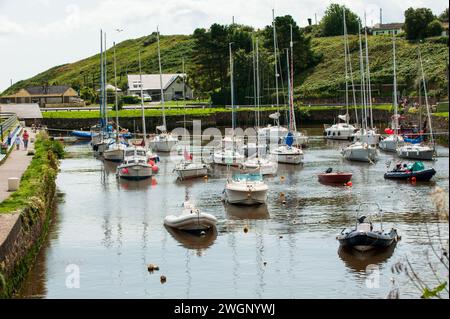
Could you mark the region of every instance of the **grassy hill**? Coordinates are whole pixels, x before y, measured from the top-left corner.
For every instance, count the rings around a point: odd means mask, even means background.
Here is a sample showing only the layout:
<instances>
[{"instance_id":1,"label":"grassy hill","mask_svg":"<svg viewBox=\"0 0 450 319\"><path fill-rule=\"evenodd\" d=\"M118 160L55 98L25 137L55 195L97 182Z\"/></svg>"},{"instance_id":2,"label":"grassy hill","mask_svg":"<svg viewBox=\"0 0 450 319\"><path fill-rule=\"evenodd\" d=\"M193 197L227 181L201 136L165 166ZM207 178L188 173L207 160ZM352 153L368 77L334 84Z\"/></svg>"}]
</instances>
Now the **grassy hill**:
<instances>
[{"instance_id":1,"label":"grassy hill","mask_svg":"<svg viewBox=\"0 0 450 319\"><path fill-rule=\"evenodd\" d=\"M429 38L422 44L408 42L400 37L397 41L397 69L399 89L409 94L415 95L420 74L418 67L417 49L420 44L429 89L430 96L447 96L447 90L446 67L448 55L447 38ZM301 97L313 97L325 98L343 96L344 83L344 62L342 37L313 38L312 43L313 50L322 55L321 62L303 74L297 75L295 93ZM55 84L70 84L75 88L86 86L98 88L99 78L99 54L73 63L54 67L31 78L16 83L2 94L13 93L19 89L30 85ZM126 73L138 73L138 51L141 50L142 69L144 73L153 72L158 72L157 49L156 38L154 34L140 38L127 40L116 46L119 87L126 87ZM392 39L387 36L370 36L369 41L369 51L371 71L371 81L375 88L374 95L392 96ZM181 72L181 58L185 56L186 68L191 77L195 77L195 71L196 65L192 63L192 56L194 41L190 35L161 36L161 51L163 72ZM355 83L359 83L359 61L357 36L350 36L350 46ZM108 78L112 78L113 71L112 48L107 51L108 73Z\"/></svg>"}]
</instances>

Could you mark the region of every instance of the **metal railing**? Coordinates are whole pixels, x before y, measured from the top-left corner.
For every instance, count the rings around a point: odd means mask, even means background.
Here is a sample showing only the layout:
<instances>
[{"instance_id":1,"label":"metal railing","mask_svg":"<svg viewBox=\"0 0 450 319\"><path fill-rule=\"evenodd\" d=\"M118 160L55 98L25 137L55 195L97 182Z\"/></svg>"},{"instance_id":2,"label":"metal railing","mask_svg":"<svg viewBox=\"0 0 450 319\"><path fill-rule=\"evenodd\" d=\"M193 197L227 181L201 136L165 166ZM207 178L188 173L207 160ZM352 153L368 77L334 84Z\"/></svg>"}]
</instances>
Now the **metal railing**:
<instances>
[{"instance_id":1,"label":"metal railing","mask_svg":"<svg viewBox=\"0 0 450 319\"><path fill-rule=\"evenodd\" d=\"M18 120L17 115L14 113L0 113L0 142L4 141L3 140L3 135L13 128L14 125L17 124Z\"/></svg>"}]
</instances>

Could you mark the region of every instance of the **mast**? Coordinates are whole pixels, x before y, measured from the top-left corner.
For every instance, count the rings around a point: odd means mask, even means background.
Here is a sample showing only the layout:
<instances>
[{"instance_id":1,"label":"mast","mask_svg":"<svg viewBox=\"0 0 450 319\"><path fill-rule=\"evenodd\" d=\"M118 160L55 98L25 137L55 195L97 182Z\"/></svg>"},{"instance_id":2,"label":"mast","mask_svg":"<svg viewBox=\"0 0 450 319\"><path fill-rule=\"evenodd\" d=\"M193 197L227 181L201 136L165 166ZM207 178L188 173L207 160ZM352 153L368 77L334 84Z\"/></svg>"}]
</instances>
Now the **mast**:
<instances>
[{"instance_id":1,"label":"mast","mask_svg":"<svg viewBox=\"0 0 450 319\"><path fill-rule=\"evenodd\" d=\"M253 86L255 114L255 127L258 127L257 112L258 112L257 107L257 94L256 67L256 59L255 54L256 56L255 47L255 39L253 34L252 41L252 54L253 74Z\"/></svg>"},{"instance_id":2,"label":"mast","mask_svg":"<svg viewBox=\"0 0 450 319\"><path fill-rule=\"evenodd\" d=\"M230 65L230 91L231 97L232 117L232 129L233 139L234 137L234 131L236 126L235 119L234 99L234 93L233 66L233 62L232 51L231 46L232 48L232 43L233 42L229 43L229 47Z\"/></svg>"},{"instance_id":3,"label":"mast","mask_svg":"<svg viewBox=\"0 0 450 319\"><path fill-rule=\"evenodd\" d=\"M361 83L360 88L363 107L362 126L363 129L367 129L367 111L365 88L364 65L362 51L361 27L361 25L360 24L358 29L359 41L359 47L360 65Z\"/></svg>"},{"instance_id":4,"label":"mast","mask_svg":"<svg viewBox=\"0 0 450 319\"><path fill-rule=\"evenodd\" d=\"M103 98L103 33L101 29L100 32L100 89L99 94L100 120L100 125L102 129L101 132L103 131L104 125L104 117Z\"/></svg>"},{"instance_id":5,"label":"mast","mask_svg":"<svg viewBox=\"0 0 450 319\"><path fill-rule=\"evenodd\" d=\"M257 127L261 126L260 125L260 87L259 68L259 42L257 37L256 39L256 88L257 114Z\"/></svg>"},{"instance_id":6,"label":"mast","mask_svg":"<svg viewBox=\"0 0 450 319\"><path fill-rule=\"evenodd\" d=\"M182 92L183 96L184 117L183 121L184 125L184 132L186 132L186 107L185 90L185 75L186 77L185 70L184 57L182 57L182 62L183 84L183 88Z\"/></svg>"},{"instance_id":7,"label":"mast","mask_svg":"<svg viewBox=\"0 0 450 319\"><path fill-rule=\"evenodd\" d=\"M293 41L292 24L290 24L290 83L289 88L291 92L289 96L290 97L289 101L291 109L291 113L290 114L291 118L290 120L293 132L294 131L296 131L296 124L294 108L294 96L293 98L294 92L294 85L293 83L294 79L293 75L294 71L293 66L293 54L294 56L293 47Z\"/></svg>"},{"instance_id":8,"label":"mast","mask_svg":"<svg viewBox=\"0 0 450 319\"><path fill-rule=\"evenodd\" d=\"M428 123L430 131L430 140L433 145L433 150L434 148L434 141L433 134L432 125L429 107L427 91L426 86L425 76L423 68L422 60L421 56L420 47L418 50L419 56L419 60L421 69L422 81L423 85L425 102L427 110Z\"/></svg>"},{"instance_id":9,"label":"mast","mask_svg":"<svg viewBox=\"0 0 450 319\"><path fill-rule=\"evenodd\" d=\"M289 108L288 106L289 114L289 132L292 132L293 128L292 116L291 99L291 80L290 76L289 59L289 50L290 49L286 48L286 56L287 74L287 80L288 90L288 94Z\"/></svg>"},{"instance_id":10,"label":"mast","mask_svg":"<svg viewBox=\"0 0 450 319\"><path fill-rule=\"evenodd\" d=\"M104 81L103 85L104 89L104 110L106 127L108 127L108 115L107 96L107 87L106 89L107 81L107 52L106 37L106 33L105 31L104 38L104 49L105 47L104 54Z\"/></svg>"},{"instance_id":11,"label":"mast","mask_svg":"<svg viewBox=\"0 0 450 319\"><path fill-rule=\"evenodd\" d=\"M143 139L144 143L144 147L146 147L146 131L145 114L144 110L143 91L142 71L141 68L141 58L140 49L139 51L138 59L139 63L139 72L140 82L141 102L141 107L142 123Z\"/></svg>"},{"instance_id":12,"label":"mast","mask_svg":"<svg viewBox=\"0 0 450 319\"><path fill-rule=\"evenodd\" d=\"M393 74L394 80L393 84L394 88L394 125L395 125L394 129L394 133L397 138L398 132L398 106L397 87L396 68L396 52L395 39L395 35L393 35Z\"/></svg>"},{"instance_id":13,"label":"mast","mask_svg":"<svg viewBox=\"0 0 450 319\"><path fill-rule=\"evenodd\" d=\"M115 101L116 119L116 130L117 130L116 135L116 139L118 142L119 138L119 115L118 104L117 85L117 80L116 63L116 59L115 42L113 42L113 46L114 64L114 76L115 94Z\"/></svg>"},{"instance_id":14,"label":"mast","mask_svg":"<svg viewBox=\"0 0 450 319\"><path fill-rule=\"evenodd\" d=\"M348 58L348 62L350 75L352 90L353 103L355 112L356 125L359 126L358 114L355 87L354 83L352 66L350 50L349 47L347 30L345 21L344 20L344 24L345 44L346 54Z\"/></svg>"},{"instance_id":15,"label":"mast","mask_svg":"<svg viewBox=\"0 0 450 319\"><path fill-rule=\"evenodd\" d=\"M158 59L159 65L160 81L160 85L161 99L162 111L163 121L164 131L166 131L166 120L165 113L164 96L163 89L162 74L161 59L160 50L159 35L159 31L157 26L157 39Z\"/></svg>"},{"instance_id":16,"label":"mast","mask_svg":"<svg viewBox=\"0 0 450 319\"><path fill-rule=\"evenodd\" d=\"M274 9L272 9L273 25L273 32L274 52L274 65L275 79L276 99L276 103L277 111L279 114L279 105L278 86L278 81L277 62L277 54L276 27L274 11ZM279 118L278 120L278 127L279 125Z\"/></svg>"},{"instance_id":17,"label":"mast","mask_svg":"<svg viewBox=\"0 0 450 319\"><path fill-rule=\"evenodd\" d=\"M367 107L369 108L370 114L370 120L372 130L374 128L373 123L372 106L371 85L370 72L370 68L368 50L367 26L366 19L366 13L364 13L365 26L364 30L365 36L365 49L366 61L367 77L368 97L367 95L368 103Z\"/></svg>"},{"instance_id":18,"label":"mast","mask_svg":"<svg viewBox=\"0 0 450 319\"><path fill-rule=\"evenodd\" d=\"M345 6L343 9L343 17L344 37L344 50L345 70L345 93L346 113L346 123L348 126L349 122L349 113L348 106L349 102L348 87L348 75L347 54L346 35L346 25L345 10Z\"/></svg>"}]
</instances>

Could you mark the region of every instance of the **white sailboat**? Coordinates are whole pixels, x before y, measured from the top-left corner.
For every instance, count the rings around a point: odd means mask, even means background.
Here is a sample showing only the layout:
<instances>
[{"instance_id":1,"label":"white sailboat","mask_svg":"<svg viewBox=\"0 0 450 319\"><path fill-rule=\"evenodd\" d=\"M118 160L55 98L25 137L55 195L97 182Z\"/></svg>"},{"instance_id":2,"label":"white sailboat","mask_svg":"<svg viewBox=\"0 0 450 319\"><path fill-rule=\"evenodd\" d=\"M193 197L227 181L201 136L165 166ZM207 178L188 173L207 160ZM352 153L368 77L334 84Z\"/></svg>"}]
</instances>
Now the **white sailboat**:
<instances>
[{"instance_id":1,"label":"white sailboat","mask_svg":"<svg viewBox=\"0 0 450 319\"><path fill-rule=\"evenodd\" d=\"M428 124L430 132L430 141L432 146L425 144L412 144L408 143L401 147L397 148L397 153L399 157L409 159L432 160L436 154L432 126L430 111L426 86L425 75L424 73L422 61L420 49L419 48L418 54L421 71L422 83L424 89L424 93L425 101L427 112Z\"/></svg>"},{"instance_id":2,"label":"white sailboat","mask_svg":"<svg viewBox=\"0 0 450 319\"><path fill-rule=\"evenodd\" d=\"M149 178L158 172L158 168L154 160L155 156L150 149L147 148L146 137L146 130L144 106L143 102L142 85L141 86L141 104L142 126L143 137L142 146L133 145L128 147L124 150L124 160L117 168L117 176L121 178L135 180L139 180ZM139 63L139 68L140 80L142 84L142 76L141 63L140 50L139 53L138 59Z\"/></svg>"},{"instance_id":3,"label":"white sailboat","mask_svg":"<svg viewBox=\"0 0 450 319\"><path fill-rule=\"evenodd\" d=\"M114 65L114 70L115 92L115 101L116 123L116 131L115 138L112 142L108 144L108 148L104 151L103 155L105 160L119 162L123 161L124 157L124 153L127 146L127 142L126 144L125 141L121 141L121 138L119 132L119 116L118 106L117 83L116 60L115 49L115 42L113 43Z\"/></svg>"},{"instance_id":4,"label":"white sailboat","mask_svg":"<svg viewBox=\"0 0 450 319\"><path fill-rule=\"evenodd\" d=\"M378 151L375 145L379 142L375 142L376 137L374 131L368 128L367 117L367 104L365 88L365 77L364 64L362 56L362 47L361 34L359 29L360 68L361 78L361 96L363 104L362 117L362 127L356 136L357 136L356 140L350 145L342 149L341 153L344 158L348 160L353 161L367 162L372 163L378 160Z\"/></svg>"},{"instance_id":5,"label":"white sailboat","mask_svg":"<svg viewBox=\"0 0 450 319\"><path fill-rule=\"evenodd\" d=\"M392 121L393 134L389 135L383 139L379 143L379 148L384 151L391 152L396 152L398 148L404 145L404 141L403 137L398 134L398 127L399 129L398 121L399 117L398 112L397 84L396 69L396 53L395 38L395 34L393 37L393 88L394 92L393 96L394 102L394 113Z\"/></svg>"},{"instance_id":6,"label":"white sailboat","mask_svg":"<svg viewBox=\"0 0 450 319\"><path fill-rule=\"evenodd\" d=\"M267 199L268 186L263 180L262 175L259 171L251 172L233 172L233 173L227 180L224 191L224 198L229 204L252 205L257 205L265 203Z\"/></svg>"},{"instance_id":7,"label":"white sailboat","mask_svg":"<svg viewBox=\"0 0 450 319\"><path fill-rule=\"evenodd\" d=\"M178 144L178 139L170 134L167 130L165 113L164 96L162 78L161 53L160 53L159 31L157 27L157 40L158 58L160 78L160 88L161 100L162 112L163 124L156 127L157 131L161 132L155 136L150 142L151 147L156 151L163 152L169 152ZM142 88L142 81L141 86Z\"/></svg>"},{"instance_id":8,"label":"white sailboat","mask_svg":"<svg viewBox=\"0 0 450 319\"><path fill-rule=\"evenodd\" d=\"M345 92L346 110L346 114L342 115L338 115L338 120L342 120L344 122L339 122L330 126L326 126L324 134L326 139L339 140L351 140L353 134L357 131L356 127L349 123L350 118L349 111L348 76L348 63L350 63L350 73L352 73L351 68L351 62L348 58L348 39L346 23L345 12L345 7L343 13L344 52L345 70ZM353 84L352 82L354 102L356 104Z\"/></svg>"},{"instance_id":9,"label":"white sailboat","mask_svg":"<svg viewBox=\"0 0 450 319\"><path fill-rule=\"evenodd\" d=\"M274 157L270 156L262 157L261 153L266 150L266 144L264 139L262 143L258 143L261 139L256 135L257 143L247 143L247 160L243 164L244 169L248 168L253 169L259 169L262 175L275 175L277 172L278 164ZM259 65L259 50L258 39L256 39L255 44L256 50L253 50L254 70L254 95L256 112L255 121L255 127L259 128L260 104ZM254 154L251 154L251 150L254 150Z\"/></svg>"},{"instance_id":10,"label":"white sailboat","mask_svg":"<svg viewBox=\"0 0 450 319\"><path fill-rule=\"evenodd\" d=\"M302 149L297 147L293 146L294 142L295 122L295 113L293 102L293 87L292 80L289 73L289 51L287 50L288 77L288 81L289 113L289 131L285 138L284 144L278 146L270 149L270 154L276 157L278 163L297 164L301 164L303 161L303 153ZM292 64L292 58L291 61Z\"/></svg>"},{"instance_id":11,"label":"white sailboat","mask_svg":"<svg viewBox=\"0 0 450 319\"><path fill-rule=\"evenodd\" d=\"M234 98L234 91L233 68L233 59L231 47L232 43L229 43L230 67L230 84L232 116L232 137L224 137L223 142L222 148L220 150L214 151L212 160L214 164L237 166L243 163L246 157L236 149L236 142L240 142L236 140L235 133L236 126Z\"/></svg>"}]
</instances>

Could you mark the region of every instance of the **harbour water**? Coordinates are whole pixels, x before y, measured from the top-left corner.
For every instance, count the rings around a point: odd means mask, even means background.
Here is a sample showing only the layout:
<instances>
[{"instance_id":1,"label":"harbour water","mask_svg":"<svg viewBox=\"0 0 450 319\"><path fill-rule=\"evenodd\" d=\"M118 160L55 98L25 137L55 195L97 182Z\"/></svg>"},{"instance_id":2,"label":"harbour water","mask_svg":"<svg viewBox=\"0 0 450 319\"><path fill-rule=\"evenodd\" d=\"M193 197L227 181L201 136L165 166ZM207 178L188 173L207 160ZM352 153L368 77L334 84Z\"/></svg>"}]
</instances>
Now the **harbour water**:
<instances>
[{"instance_id":1,"label":"harbour water","mask_svg":"<svg viewBox=\"0 0 450 319\"><path fill-rule=\"evenodd\" d=\"M392 154L380 152L380 160L374 165L353 163L343 160L339 151L345 143L318 139L306 149L304 166L279 165L278 176L265 178L269 185L268 204L257 208L246 208L224 204L221 200L227 168L216 168L210 178L178 182L173 171L175 164L162 154L159 172L154 179L137 182L118 180L115 175L116 164L96 159L91 152L89 144L77 144L67 147L70 156L62 161L57 181L59 196L58 205L49 236L20 292L19 297L48 298L385 298L391 289L398 286L401 298L420 298L420 293L406 276L392 273L392 266L408 258L415 270L432 285L437 285L426 258L430 240L438 244L440 236L448 239L448 223L440 222L430 195L435 185L449 191L448 148L438 147L438 160L424 164L435 167L437 173L430 183L412 183L383 180L386 162L396 157ZM396 227L401 239L394 248L379 254L354 254L340 249L336 236L342 229L354 225L357 207L360 202L378 202L383 210L383 224L385 228ZM166 215L180 213L185 194L189 196L202 211L213 214L219 219L217 231L202 237L172 231L164 227L163 220ZM323 185L318 182L316 174L329 168L353 172L353 187ZM146 266L150 263L157 264L161 270L149 273ZM321 131L309 130L309 135L318 135ZM162 274L168 279L164 284L159 281ZM79 273L79 281L71 280ZM285 193L284 203L279 193ZM438 259L430 257L432 264Z\"/></svg>"}]
</instances>

